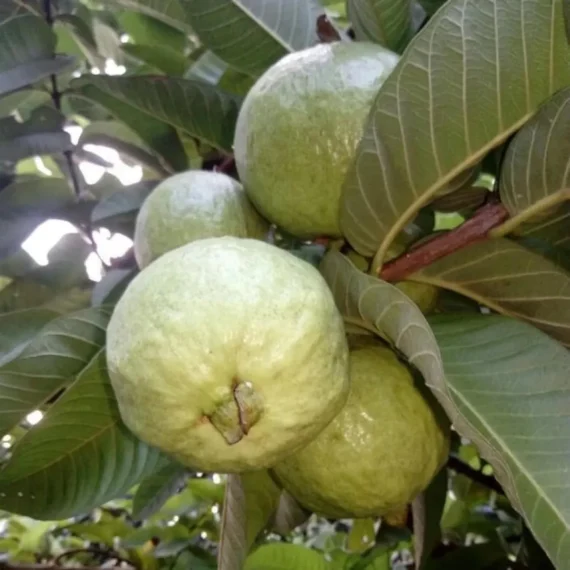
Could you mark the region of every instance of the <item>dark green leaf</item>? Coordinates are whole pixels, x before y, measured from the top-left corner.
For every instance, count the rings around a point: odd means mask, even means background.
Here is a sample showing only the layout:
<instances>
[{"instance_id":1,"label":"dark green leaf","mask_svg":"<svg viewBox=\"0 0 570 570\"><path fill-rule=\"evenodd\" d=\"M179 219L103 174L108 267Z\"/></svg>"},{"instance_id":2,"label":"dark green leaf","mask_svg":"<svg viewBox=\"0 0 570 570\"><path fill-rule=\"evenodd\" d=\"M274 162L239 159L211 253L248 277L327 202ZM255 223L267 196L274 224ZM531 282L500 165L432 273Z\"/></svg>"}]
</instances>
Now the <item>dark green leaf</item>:
<instances>
[{"instance_id":1,"label":"dark green leaf","mask_svg":"<svg viewBox=\"0 0 570 570\"><path fill-rule=\"evenodd\" d=\"M156 472L143 480L137 490L133 500L133 508L132 515L137 520L143 520L158 512L170 497L181 490L184 486L188 477L188 470L181 465L169 462Z\"/></svg>"},{"instance_id":2,"label":"dark green leaf","mask_svg":"<svg viewBox=\"0 0 570 570\"><path fill-rule=\"evenodd\" d=\"M304 49L317 43L316 23L323 10L316 0L180 0L182 5L193 28L204 44L218 56L237 69L250 74L258 75L279 59L288 53Z\"/></svg>"},{"instance_id":3,"label":"dark green leaf","mask_svg":"<svg viewBox=\"0 0 570 570\"><path fill-rule=\"evenodd\" d=\"M425 565L433 549L441 538L441 534L440 523L446 500L448 484L447 468L445 466L432 481L428 488L413 501L412 506L414 537L414 556L417 569L425 568Z\"/></svg>"},{"instance_id":4,"label":"dark green leaf","mask_svg":"<svg viewBox=\"0 0 570 570\"><path fill-rule=\"evenodd\" d=\"M5 433L15 426L25 415L39 406L57 390L83 370L104 343L106 325L109 317L108 309L100 308L92 308L60 317L48 323L18 357L0 367L0 433Z\"/></svg>"},{"instance_id":5,"label":"dark green leaf","mask_svg":"<svg viewBox=\"0 0 570 570\"><path fill-rule=\"evenodd\" d=\"M136 274L136 270L132 269L113 269L108 272L99 283L96 284L93 290L91 302L93 306L100 306L104 304L111 304L116 303L130 282Z\"/></svg>"},{"instance_id":6,"label":"dark green leaf","mask_svg":"<svg viewBox=\"0 0 570 570\"><path fill-rule=\"evenodd\" d=\"M511 215L511 219L503 226L494 231L492 235L504 235L515 229L522 223L530 221L538 221L555 216L563 201L570 200L570 190L568 182L570 143L567 136L570 129L570 87L558 92L543 105L536 114L514 137L508 147L502 164L499 189L501 200Z\"/></svg>"},{"instance_id":7,"label":"dark green leaf","mask_svg":"<svg viewBox=\"0 0 570 570\"><path fill-rule=\"evenodd\" d=\"M376 42L396 52L401 53L408 43L412 36L412 0L347 0L347 7L348 17L353 26L357 40Z\"/></svg>"},{"instance_id":8,"label":"dark green leaf","mask_svg":"<svg viewBox=\"0 0 570 570\"><path fill-rule=\"evenodd\" d=\"M179 0L169 0L166 2L163 0L104 0L107 4L119 6L151 17L177 29L189 33L193 31L186 17L186 13L182 8Z\"/></svg>"},{"instance_id":9,"label":"dark green leaf","mask_svg":"<svg viewBox=\"0 0 570 570\"><path fill-rule=\"evenodd\" d=\"M45 309L31 309L2 314L0 316L0 367L17 357L34 338L44 326L59 315L56 311Z\"/></svg>"},{"instance_id":10,"label":"dark green leaf","mask_svg":"<svg viewBox=\"0 0 570 570\"><path fill-rule=\"evenodd\" d=\"M419 0L420 5L422 6L428 15L433 15L442 5L446 3L447 0Z\"/></svg>"},{"instance_id":11,"label":"dark green leaf","mask_svg":"<svg viewBox=\"0 0 570 570\"><path fill-rule=\"evenodd\" d=\"M137 114L141 114L141 120L153 120L169 124L214 147L231 152L235 125L241 100L237 97L205 83L186 79L157 76L108 77L100 76L87 79L78 79L73 85L74 91L108 106L112 110L117 102L122 107L135 110ZM129 124L124 117L118 116L134 130L149 144L149 142L135 125Z\"/></svg>"},{"instance_id":12,"label":"dark green leaf","mask_svg":"<svg viewBox=\"0 0 570 570\"><path fill-rule=\"evenodd\" d=\"M570 44L570 0L563 0L563 13L565 22L567 38Z\"/></svg>"},{"instance_id":13,"label":"dark green leaf","mask_svg":"<svg viewBox=\"0 0 570 570\"><path fill-rule=\"evenodd\" d=\"M570 347L570 325L568 319L570 312L570 274L542 256L510 240L499 238L473 244L441 259L412 276L412 279L435 285L469 297L498 312L528 321L564 344Z\"/></svg>"},{"instance_id":14,"label":"dark green leaf","mask_svg":"<svg viewBox=\"0 0 570 570\"><path fill-rule=\"evenodd\" d=\"M126 492L143 477L154 472L165 460L160 453L141 442L123 425L107 372L104 351L100 350L74 383L48 411L44 419L27 433L14 448L12 456L0 475L0 506L13 512L45 520L61 519L84 513Z\"/></svg>"},{"instance_id":15,"label":"dark green leaf","mask_svg":"<svg viewBox=\"0 0 570 570\"><path fill-rule=\"evenodd\" d=\"M244 487L240 475L230 474L227 478L222 517L220 541L218 549L218 570L242 570L248 549L247 545L246 496Z\"/></svg>"},{"instance_id":16,"label":"dark green leaf","mask_svg":"<svg viewBox=\"0 0 570 570\"><path fill-rule=\"evenodd\" d=\"M463 570L484 570L488 568L495 568L494 564L502 560L508 560L506 552L495 542L489 542L491 543L477 544L467 547L457 549L441 558L432 561L426 566L426 570L456 570L459 568Z\"/></svg>"},{"instance_id":17,"label":"dark green leaf","mask_svg":"<svg viewBox=\"0 0 570 570\"><path fill-rule=\"evenodd\" d=\"M185 74L185 77L189 79L197 79L213 85L217 85L229 67L227 63L210 50L208 50L201 55L189 68Z\"/></svg>"},{"instance_id":18,"label":"dark green leaf","mask_svg":"<svg viewBox=\"0 0 570 570\"><path fill-rule=\"evenodd\" d=\"M570 387L567 382L570 372L570 353L558 343L528 324L500 316L463 316L436 316L429 319L442 353L446 373L447 385L438 397L460 433L477 445L481 454L494 467L494 473L516 509L522 514L540 543L559 570L570 569L570 509L567 472L570 467L570 424L567 419L570 406Z\"/></svg>"},{"instance_id":19,"label":"dark green leaf","mask_svg":"<svg viewBox=\"0 0 570 570\"><path fill-rule=\"evenodd\" d=\"M553 0L497 3L493 0L449 0L410 43L395 70L381 87L370 114L351 169L346 178L341 213L341 227L351 246L364 256L376 255L376 266L383 262L393 240L414 215L454 178L483 159L486 154L520 128L551 95L570 82L570 50L565 37L560 0ZM537 37L544 38L540 43L533 40Z\"/></svg>"},{"instance_id":20,"label":"dark green leaf","mask_svg":"<svg viewBox=\"0 0 570 570\"><path fill-rule=\"evenodd\" d=\"M327 570L328 564L323 555L316 551L299 545L281 543L265 544L259 548L248 557L245 563L244 570L298 570L302 569L319 570Z\"/></svg>"},{"instance_id":21,"label":"dark green leaf","mask_svg":"<svg viewBox=\"0 0 570 570\"><path fill-rule=\"evenodd\" d=\"M5 96L0 99L0 117L5 117L12 114L17 110L19 117L23 120L27 120L33 110L43 105L51 103L51 97L48 92L37 89L23 89Z\"/></svg>"},{"instance_id":22,"label":"dark green leaf","mask_svg":"<svg viewBox=\"0 0 570 570\"><path fill-rule=\"evenodd\" d=\"M97 50L97 44L90 24L78 14L65 13L57 16L54 25L58 38L57 50L61 52L70 53L73 55L85 57L92 66L104 66L104 57ZM77 47L73 51L68 47L73 41Z\"/></svg>"},{"instance_id":23,"label":"dark green leaf","mask_svg":"<svg viewBox=\"0 0 570 570\"><path fill-rule=\"evenodd\" d=\"M188 62L187 58L182 54L169 48L159 46L134 44L127 43L122 45L122 50L130 56L135 58L168 75L177 76L182 76L187 66Z\"/></svg>"},{"instance_id":24,"label":"dark green leaf","mask_svg":"<svg viewBox=\"0 0 570 570\"><path fill-rule=\"evenodd\" d=\"M489 196L489 191L484 186L467 186L456 191L437 198L430 205L434 210L445 213L462 212L468 213L473 211L483 205Z\"/></svg>"},{"instance_id":25,"label":"dark green leaf","mask_svg":"<svg viewBox=\"0 0 570 570\"><path fill-rule=\"evenodd\" d=\"M97 47L98 53L106 59L109 59L119 64L123 63L121 39L117 30L99 17L95 17L93 20L93 34Z\"/></svg>"},{"instance_id":26,"label":"dark green leaf","mask_svg":"<svg viewBox=\"0 0 570 570\"><path fill-rule=\"evenodd\" d=\"M186 33L177 28L181 25L180 21L176 22L176 26L174 27L165 22L144 13L133 11L124 11L117 16L124 31L135 44L165 47L180 54L184 52L187 42ZM163 13L171 12L174 16L177 11L182 15L182 10L175 1L168 4L156 2L157 7L163 6ZM136 3L131 0L131 5ZM123 0L116 0L117 3Z\"/></svg>"}]
</instances>

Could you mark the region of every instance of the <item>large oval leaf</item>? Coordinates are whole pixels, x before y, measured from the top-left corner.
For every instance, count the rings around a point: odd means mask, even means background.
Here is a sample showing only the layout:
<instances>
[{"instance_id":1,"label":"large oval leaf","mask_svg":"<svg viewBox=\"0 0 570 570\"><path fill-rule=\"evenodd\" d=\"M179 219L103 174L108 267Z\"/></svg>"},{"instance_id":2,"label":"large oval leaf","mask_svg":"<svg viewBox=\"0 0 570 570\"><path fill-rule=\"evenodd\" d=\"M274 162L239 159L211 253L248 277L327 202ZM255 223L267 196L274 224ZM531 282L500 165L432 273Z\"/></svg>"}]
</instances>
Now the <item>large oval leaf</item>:
<instances>
[{"instance_id":1,"label":"large oval leaf","mask_svg":"<svg viewBox=\"0 0 570 570\"><path fill-rule=\"evenodd\" d=\"M486 457L494 466L500 481L514 505L525 518L541 545L549 555L558 570L568 570L570 566L570 482L568 475L570 468L570 424L568 417L570 406L570 353L554 340L527 324L498 316L465 316L459 317L439 316L428 319L439 343L445 365L449 398L472 428L463 434L480 446L481 441L494 450L492 455Z\"/></svg>"},{"instance_id":2,"label":"large oval leaf","mask_svg":"<svg viewBox=\"0 0 570 570\"><path fill-rule=\"evenodd\" d=\"M368 256L376 255L376 267L383 261L392 241L413 215L452 179L477 162L525 123L541 103L562 87L570 83L570 50L566 41L560 0L497 2L493 0L449 0L411 42L395 70L382 86L374 103L351 170L347 176L341 210L341 225L348 240L359 253Z\"/></svg>"},{"instance_id":3,"label":"large oval leaf","mask_svg":"<svg viewBox=\"0 0 570 570\"><path fill-rule=\"evenodd\" d=\"M409 278L425 282L451 290L471 298L498 312L525 320L557 339L565 345L570 346L570 274L538 254L510 240L500 238L493 240L488 240L468 246L439 260Z\"/></svg>"},{"instance_id":4,"label":"large oval leaf","mask_svg":"<svg viewBox=\"0 0 570 570\"><path fill-rule=\"evenodd\" d=\"M44 419L21 439L13 450L13 455L0 474L0 508L39 519L62 519L84 513L126 492L144 476L154 472L166 460L158 451L141 442L123 425L107 372L104 350L101 350L62 397L49 409Z\"/></svg>"},{"instance_id":5,"label":"large oval leaf","mask_svg":"<svg viewBox=\"0 0 570 570\"><path fill-rule=\"evenodd\" d=\"M91 308L60 317L48 323L19 356L0 367L0 434L6 433L13 427L28 413L40 405L65 383L71 380L85 368L104 343L106 326L109 316L108 308Z\"/></svg>"},{"instance_id":6,"label":"large oval leaf","mask_svg":"<svg viewBox=\"0 0 570 570\"><path fill-rule=\"evenodd\" d=\"M259 74L279 59L288 53L304 49L318 42L316 27L318 17L324 13L317 0L181 0L189 21L203 43L217 55L237 69L255 75Z\"/></svg>"},{"instance_id":7,"label":"large oval leaf","mask_svg":"<svg viewBox=\"0 0 570 570\"><path fill-rule=\"evenodd\" d=\"M203 82L186 79L157 76L130 76L126 77L108 76L99 76L86 79L79 79L71 84L74 92L96 101L108 107L112 112L114 104L130 107L143 115L170 125L191 135L214 147L231 152L235 125L241 99ZM149 144L136 127L129 125Z\"/></svg>"},{"instance_id":8,"label":"large oval leaf","mask_svg":"<svg viewBox=\"0 0 570 570\"><path fill-rule=\"evenodd\" d=\"M568 135L570 131L570 87L557 92L516 135L508 147L502 164L499 189L502 202L513 217L502 227L497 228L493 235L503 235L508 231L514 230L518 225L533 218L549 216L563 200L570 200L570 141Z\"/></svg>"}]
</instances>

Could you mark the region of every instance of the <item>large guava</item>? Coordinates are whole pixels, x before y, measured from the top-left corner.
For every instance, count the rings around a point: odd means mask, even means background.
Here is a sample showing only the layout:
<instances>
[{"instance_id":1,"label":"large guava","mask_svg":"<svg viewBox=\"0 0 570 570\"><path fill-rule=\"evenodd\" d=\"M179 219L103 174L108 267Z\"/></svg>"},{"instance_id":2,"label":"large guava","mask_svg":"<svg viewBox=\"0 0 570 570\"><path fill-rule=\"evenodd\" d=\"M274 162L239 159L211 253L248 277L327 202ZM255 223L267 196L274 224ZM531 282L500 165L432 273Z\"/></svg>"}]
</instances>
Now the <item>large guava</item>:
<instances>
[{"instance_id":1,"label":"large guava","mask_svg":"<svg viewBox=\"0 0 570 570\"><path fill-rule=\"evenodd\" d=\"M448 451L448 430L440 426L431 408L415 385L411 374L390 349L378 345L364 345L350 352L351 391L345 407L326 428L309 444L277 465L273 471L278 481L306 508L323 516L333 518L354 518L378 516L395 517L426 487L445 462Z\"/></svg>"},{"instance_id":2,"label":"large guava","mask_svg":"<svg viewBox=\"0 0 570 570\"><path fill-rule=\"evenodd\" d=\"M134 243L134 252L139 267L144 267L161 255L170 250L195 240L210 237L230 236L260 238L268 231L269 226L255 209L247 197L240 183L223 173L198 170L190 170L170 176L157 185L143 203L136 220Z\"/></svg>"},{"instance_id":3,"label":"large guava","mask_svg":"<svg viewBox=\"0 0 570 570\"><path fill-rule=\"evenodd\" d=\"M263 74L246 96L238 117L234 142L234 151L238 173L251 200L266 218L290 233L302 238L321 236L340 237L339 212L342 185L364 128L365 121L377 91L399 61L397 55L378 45L365 42L337 42L319 45L285 56Z\"/></svg>"},{"instance_id":4,"label":"large guava","mask_svg":"<svg viewBox=\"0 0 570 570\"><path fill-rule=\"evenodd\" d=\"M153 262L134 278L117 304L107 330L107 363L123 421L140 439L160 449L190 467L202 471L239 472L271 466L316 436L338 414L349 394L348 350L343 322L326 282L313 266L286 251L262 241L225 236L196 241L168 252Z\"/></svg>"}]
</instances>

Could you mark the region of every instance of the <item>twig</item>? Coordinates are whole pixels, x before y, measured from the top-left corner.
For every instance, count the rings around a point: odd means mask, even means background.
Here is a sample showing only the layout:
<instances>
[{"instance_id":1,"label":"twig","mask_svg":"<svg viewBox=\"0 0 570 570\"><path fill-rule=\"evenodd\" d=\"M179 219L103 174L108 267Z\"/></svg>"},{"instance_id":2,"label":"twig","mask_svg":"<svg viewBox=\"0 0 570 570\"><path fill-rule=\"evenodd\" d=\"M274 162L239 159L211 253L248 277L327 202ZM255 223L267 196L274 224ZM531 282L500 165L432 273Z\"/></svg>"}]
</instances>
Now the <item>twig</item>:
<instances>
[{"instance_id":1,"label":"twig","mask_svg":"<svg viewBox=\"0 0 570 570\"><path fill-rule=\"evenodd\" d=\"M393 282L402 280L420 269L429 265L435 261L467 246L485 240L488 236L490 230L502 223L509 215L505 207L500 202L490 202L479 209L474 216L455 229L434 238L412 250L393 261L386 264L381 270L379 276L383 280Z\"/></svg>"},{"instance_id":2,"label":"twig","mask_svg":"<svg viewBox=\"0 0 570 570\"><path fill-rule=\"evenodd\" d=\"M476 482L500 494L505 495L504 491L501 486L494 477L486 475L480 471L474 469L453 455L450 455L448 459L448 468L471 479Z\"/></svg>"}]
</instances>

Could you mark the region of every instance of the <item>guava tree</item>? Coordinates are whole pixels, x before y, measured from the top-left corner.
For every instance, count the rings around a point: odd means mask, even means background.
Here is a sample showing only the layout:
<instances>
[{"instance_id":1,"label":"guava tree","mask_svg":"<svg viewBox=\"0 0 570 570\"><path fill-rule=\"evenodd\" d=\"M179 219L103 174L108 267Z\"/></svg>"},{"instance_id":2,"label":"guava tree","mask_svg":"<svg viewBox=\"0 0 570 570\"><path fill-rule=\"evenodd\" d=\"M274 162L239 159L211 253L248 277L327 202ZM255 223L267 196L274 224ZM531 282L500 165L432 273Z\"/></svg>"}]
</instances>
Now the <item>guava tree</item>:
<instances>
[{"instance_id":1,"label":"guava tree","mask_svg":"<svg viewBox=\"0 0 570 570\"><path fill-rule=\"evenodd\" d=\"M0 3L0 433L0 568L12 569L123 565L144 569L401 569L570 568L570 92L569 1L551 0L5 0ZM348 515L342 508L323 516L311 490L280 465L229 473L197 471L137 436L119 402L108 369L106 328L137 276L160 284L162 261L141 260L132 247L118 256L104 255L100 236L160 232L177 227L187 241L200 240L211 221L204 215L187 226L163 209L142 215L159 185L189 171L202 180L206 172L223 174L232 193L243 187L260 214L241 198L223 210L234 234L251 235L247 220L256 219L255 248L270 246L296 256L290 274L270 274L270 307L306 275L320 275L345 330L323 318L332 345L346 332L352 343L379 346L390 354L382 364L369 364L381 376L395 359L417 383L418 418L433 414L450 429L449 452L435 474L423 471L421 491L394 516ZM398 477L386 476L386 466L419 461L437 438L417 446L386 436L402 418L397 398L361 458L333 457L348 473L340 482L318 470L331 456L323 438L308 443L290 463L308 482L324 481L325 490L339 488L377 461L377 477L367 477L368 488L388 489ZM364 104L334 90L340 68L312 67L304 51L324 45L358 44L356 50L386 50L391 60L365 107L365 120L354 122L354 109ZM316 88L329 78L333 87L302 116L293 105L284 116L259 96L261 82L273 73L286 89L291 76L273 72L291 58ZM61 238L41 264L22 245L45 221L68 221L75 232ZM322 403L303 392L305 380L282 399L282 428L298 414L307 425L332 396L324 387ZM229 446L246 437L257 416L247 392L235 392L240 433L229 432L225 410L212 421ZM160 287L139 312L130 298L142 332L148 315L169 312L173 321L192 312L192 291L180 292L180 316L172 292L162 307ZM154 438L173 419L160 396L128 411L145 410ZM225 317L213 306L194 336L211 334ZM137 331L116 325L111 328L115 355ZM372 386L360 392L360 401L380 410L385 397ZM305 362L329 345L321 341L299 349ZM138 181L122 184L117 159L125 167L136 168ZM102 278L88 277L85 261L95 257ZM349 405L330 423L331 442ZM332 221L316 227L314 215L325 211ZM276 328L292 314L268 314ZM190 258L187 267L195 277L208 262L195 266ZM319 162L326 152L339 158L333 165ZM360 82L366 71L358 68L347 75ZM354 123L363 129L354 141L348 135ZM169 442L173 451L185 442L182 436ZM218 191L207 181L203 195ZM100 149L114 149L112 162ZM264 269L251 261L251 275ZM213 453L212 464L227 465Z\"/></svg>"}]
</instances>

